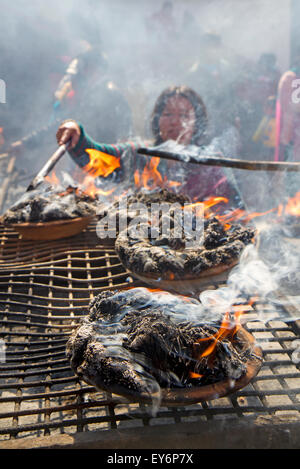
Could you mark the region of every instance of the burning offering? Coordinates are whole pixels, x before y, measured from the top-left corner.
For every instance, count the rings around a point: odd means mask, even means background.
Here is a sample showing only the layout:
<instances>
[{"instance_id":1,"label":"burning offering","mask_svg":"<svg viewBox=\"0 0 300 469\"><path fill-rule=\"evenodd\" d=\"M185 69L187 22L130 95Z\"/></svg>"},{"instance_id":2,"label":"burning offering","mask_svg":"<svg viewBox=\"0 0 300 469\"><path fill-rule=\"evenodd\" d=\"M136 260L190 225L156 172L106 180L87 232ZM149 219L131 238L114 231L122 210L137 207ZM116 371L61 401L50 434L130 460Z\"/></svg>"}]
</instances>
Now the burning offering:
<instances>
[{"instance_id":1,"label":"burning offering","mask_svg":"<svg viewBox=\"0 0 300 469\"><path fill-rule=\"evenodd\" d=\"M151 291L145 288L134 288L124 291L107 291L100 294L90 303L89 312L80 325L72 334L67 344L66 352L75 373L85 381L99 389L119 394L131 399L151 402L156 400L168 404L187 404L220 397L241 387L245 386L258 371L261 364L261 351L254 343L253 337L247 332L228 314L212 319L210 312L204 309L197 300L160 291Z\"/></svg>"},{"instance_id":2,"label":"burning offering","mask_svg":"<svg viewBox=\"0 0 300 469\"><path fill-rule=\"evenodd\" d=\"M2 216L2 223L11 226L22 234L22 238L37 240L41 239L48 240L61 238L73 235L81 231L91 220L96 212L96 199L81 191L76 187L70 186L63 190L49 186L44 191L31 191L24 194L23 197Z\"/></svg>"},{"instance_id":3,"label":"burning offering","mask_svg":"<svg viewBox=\"0 0 300 469\"><path fill-rule=\"evenodd\" d=\"M155 209L161 205L159 204L172 204L179 203L181 208L185 203L190 203L189 197L181 194L177 194L166 189L161 189L150 191L151 192L142 189L128 195L126 194L120 197L112 204L107 207L100 210L97 214L100 221L98 224L97 231L98 237L112 245L114 245L118 234L129 226L138 217L139 222L143 219L146 220L148 212L152 205Z\"/></svg>"},{"instance_id":4,"label":"burning offering","mask_svg":"<svg viewBox=\"0 0 300 469\"><path fill-rule=\"evenodd\" d=\"M198 230L194 230L194 218L191 214L188 230L182 223L182 218L178 221L173 211L169 214L160 217L158 229L154 231L152 225L148 223L140 224L139 229L135 226L129 228L120 233L116 241L115 248L122 263L133 275L147 284L171 291L187 294L196 291L200 292L209 282L226 279L231 268L236 265L243 250L254 238L255 230L239 225L224 225L214 216L202 219L203 223ZM184 212L184 221L188 218ZM181 211L178 218L182 216Z\"/></svg>"}]
</instances>

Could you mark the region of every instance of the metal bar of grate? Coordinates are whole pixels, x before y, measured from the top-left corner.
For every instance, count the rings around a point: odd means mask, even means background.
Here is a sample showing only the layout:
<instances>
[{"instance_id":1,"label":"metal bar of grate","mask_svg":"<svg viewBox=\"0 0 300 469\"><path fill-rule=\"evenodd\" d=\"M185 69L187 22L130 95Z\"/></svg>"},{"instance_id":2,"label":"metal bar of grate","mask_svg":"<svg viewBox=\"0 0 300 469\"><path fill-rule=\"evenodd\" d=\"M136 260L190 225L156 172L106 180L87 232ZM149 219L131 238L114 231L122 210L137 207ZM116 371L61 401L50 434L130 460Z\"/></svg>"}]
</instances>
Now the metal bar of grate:
<instances>
[{"instance_id":1,"label":"metal bar of grate","mask_svg":"<svg viewBox=\"0 0 300 469\"><path fill-rule=\"evenodd\" d=\"M155 416L151 415L146 406L128 402L119 396L107 394L83 383L74 375L65 356L65 345L70 333L83 317L91 299L102 290L117 289L135 285L128 273L121 265L113 249L100 244L95 232L95 225L91 224L83 233L68 239L47 242L33 243L21 240L19 236L11 230L0 226L0 337L6 341L6 362L0 364L0 440L40 438L64 433L72 435L93 430L108 432L115 429L137 429L159 425L177 425L187 422L212 422L219 419L242 420L250 416L266 416L289 415L300 421L300 369L292 360L294 340L299 338L299 330L296 323L279 321L262 322L252 316L264 310L265 305L257 300L249 314L248 328L264 350L264 361L260 372L246 388L223 398L190 406L173 408L161 407Z\"/></svg>"}]
</instances>

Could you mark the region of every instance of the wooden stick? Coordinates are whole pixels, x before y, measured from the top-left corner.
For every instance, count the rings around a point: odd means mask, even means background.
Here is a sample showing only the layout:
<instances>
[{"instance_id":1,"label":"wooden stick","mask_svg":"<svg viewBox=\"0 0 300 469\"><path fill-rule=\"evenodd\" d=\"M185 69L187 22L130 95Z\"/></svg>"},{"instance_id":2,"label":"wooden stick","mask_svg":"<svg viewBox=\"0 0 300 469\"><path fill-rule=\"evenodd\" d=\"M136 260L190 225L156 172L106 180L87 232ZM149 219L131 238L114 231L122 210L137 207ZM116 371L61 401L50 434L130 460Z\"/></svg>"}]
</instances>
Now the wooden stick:
<instances>
[{"instance_id":1,"label":"wooden stick","mask_svg":"<svg viewBox=\"0 0 300 469\"><path fill-rule=\"evenodd\" d=\"M10 156L10 153L8 152L6 153L4 153L0 154L0 159L2 159L6 158Z\"/></svg>"},{"instance_id":2,"label":"wooden stick","mask_svg":"<svg viewBox=\"0 0 300 469\"><path fill-rule=\"evenodd\" d=\"M280 162L256 161L235 159L219 156L214 156L198 155L186 152L185 154L147 148L141 148L137 150L137 152L144 155L179 161L183 163L189 163L205 165L217 166L248 170L273 171L300 171L300 162Z\"/></svg>"},{"instance_id":3,"label":"wooden stick","mask_svg":"<svg viewBox=\"0 0 300 469\"><path fill-rule=\"evenodd\" d=\"M67 142L67 143L62 145L53 153L49 159L43 167L31 182L28 187L26 191L30 191L36 189L44 180L44 179L54 167L56 164L66 152L70 143L71 142Z\"/></svg>"}]
</instances>

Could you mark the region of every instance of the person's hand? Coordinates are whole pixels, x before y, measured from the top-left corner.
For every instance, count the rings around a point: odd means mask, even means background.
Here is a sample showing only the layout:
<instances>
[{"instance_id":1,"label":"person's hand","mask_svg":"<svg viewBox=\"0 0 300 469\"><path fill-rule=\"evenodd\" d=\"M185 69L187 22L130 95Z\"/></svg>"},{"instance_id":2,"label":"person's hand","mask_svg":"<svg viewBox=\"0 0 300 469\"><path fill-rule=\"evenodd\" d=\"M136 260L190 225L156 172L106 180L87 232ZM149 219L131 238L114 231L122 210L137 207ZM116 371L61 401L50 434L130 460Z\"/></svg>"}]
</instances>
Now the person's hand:
<instances>
[{"instance_id":1,"label":"person's hand","mask_svg":"<svg viewBox=\"0 0 300 469\"><path fill-rule=\"evenodd\" d=\"M71 143L69 148L74 148L77 144L79 140L81 132L79 125L74 121L67 121L63 123L62 123L58 129L56 135L57 141L59 145L62 145L66 143L71 139Z\"/></svg>"}]
</instances>

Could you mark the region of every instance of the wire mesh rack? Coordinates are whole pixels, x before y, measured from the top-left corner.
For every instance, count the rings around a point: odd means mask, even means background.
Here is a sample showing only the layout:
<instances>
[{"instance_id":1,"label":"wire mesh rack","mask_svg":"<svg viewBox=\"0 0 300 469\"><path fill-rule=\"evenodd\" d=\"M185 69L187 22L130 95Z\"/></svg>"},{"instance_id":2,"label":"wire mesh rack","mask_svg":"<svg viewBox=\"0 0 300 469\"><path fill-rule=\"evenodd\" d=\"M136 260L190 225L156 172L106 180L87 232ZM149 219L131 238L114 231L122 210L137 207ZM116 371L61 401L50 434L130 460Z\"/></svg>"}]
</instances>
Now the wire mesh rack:
<instances>
[{"instance_id":1,"label":"wire mesh rack","mask_svg":"<svg viewBox=\"0 0 300 469\"><path fill-rule=\"evenodd\" d=\"M170 435L183 424L206 426L218 421L232 426L236 422L261 417L288 418L289 422L300 422L300 371L295 359L295 344L300 335L298 323L274 320L273 307L258 299L252 306L246 326L263 350L264 359L260 372L245 388L225 397L189 406L171 407L160 407L154 415L144 404L129 403L122 397L99 391L79 380L72 371L65 355L65 345L70 333L84 315L91 299L103 290L124 288L137 285L120 263L114 249L100 244L95 232L95 223L91 223L85 231L75 237L52 241L34 242L22 240L20 236L9 228L0 227L0 339L5 350L0 363L0 445L17 444L34 441L41 445L46 437L52 437L57 442L62 435L101 435L104 445L106 435L113 435L114 430L125 431L129 435L140 434L147 429L168 428ZM210 288L218 288L218 284L212 284ZM260 322L261 313L265 319Z\"/></svg>"}]
</instances>

